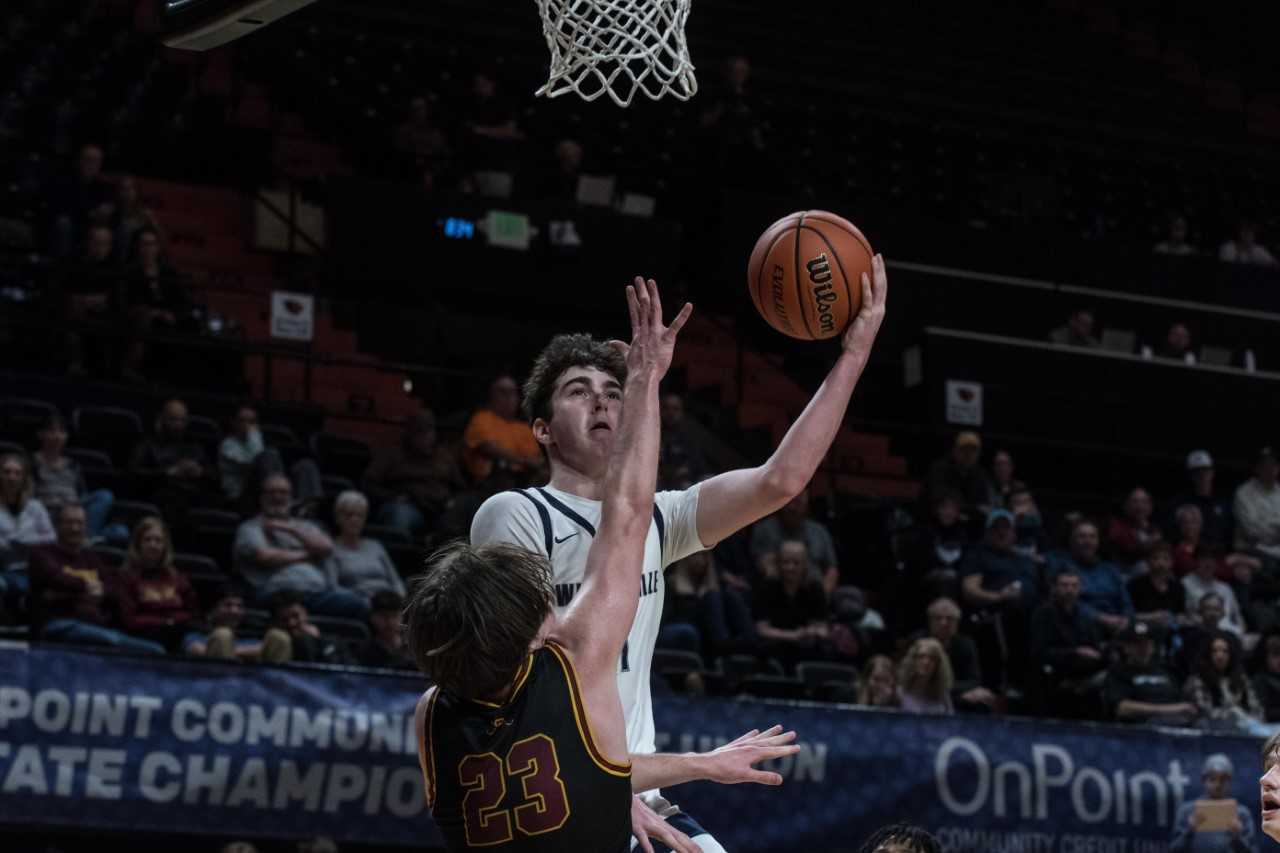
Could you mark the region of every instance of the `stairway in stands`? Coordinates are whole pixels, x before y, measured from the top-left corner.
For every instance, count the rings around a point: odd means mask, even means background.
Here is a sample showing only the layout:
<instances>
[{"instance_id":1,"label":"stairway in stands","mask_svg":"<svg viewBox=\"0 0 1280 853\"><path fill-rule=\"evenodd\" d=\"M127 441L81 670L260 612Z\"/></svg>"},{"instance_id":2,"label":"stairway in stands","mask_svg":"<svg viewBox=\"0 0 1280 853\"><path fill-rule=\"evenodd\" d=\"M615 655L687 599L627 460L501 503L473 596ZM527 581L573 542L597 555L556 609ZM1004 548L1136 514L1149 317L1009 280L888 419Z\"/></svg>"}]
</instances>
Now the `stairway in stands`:
<instances>
[{"instance_id":1,"label":"stairway in stands","mask_svg":"<svg viewBox=\"0 0 1280 853\"><path fill-rule=\"evenodd\" d=\"M167 233L172 264L189 277L194 297L215 312L240 322L247 343L306 354L307 346L270 339L270 292L283 286L277 274L277 259L272 253L251 248L251 199L239 191L139 178L140 196L156 215ZM393 424L418 407L417 401L405 393L400 375L354 366L314 366L311 402L331 415L347 412L352 396L372 398L378 422L330 417L326 419L325 432L378 445L395 439L399 429ZM378 360L359 351L354 332L340 327L325 300L317 300L313 352L373 367ZM277 358L272 365L271 394L273 403L305 403L303 361ZM251 356L245 360L246 378L256 400L265 397L266 377L264 359Z\"/></svg>"},{"instance_id":2,"label":"stairway in stands","mask_svg":"<svg viewBox=\"0 0 1280 853\"><path fill-rule=\"evenodd\" d=\"M812 393L790 378L775 361L749 350L742 353L742 400L737 399L738 342L732 331L732 320L694 315L681 335L674 366L683 369L688 392L734 413L737 428L745 432L760 430L766 431L770 447L775 447L809 400ZM891 454L889 436L855 431L846 424L841 428L823 466L810 488L817 497L836 492L903 500L917 497L920 484L909 478L906 459Z\"/></svg>"}]
</instances>

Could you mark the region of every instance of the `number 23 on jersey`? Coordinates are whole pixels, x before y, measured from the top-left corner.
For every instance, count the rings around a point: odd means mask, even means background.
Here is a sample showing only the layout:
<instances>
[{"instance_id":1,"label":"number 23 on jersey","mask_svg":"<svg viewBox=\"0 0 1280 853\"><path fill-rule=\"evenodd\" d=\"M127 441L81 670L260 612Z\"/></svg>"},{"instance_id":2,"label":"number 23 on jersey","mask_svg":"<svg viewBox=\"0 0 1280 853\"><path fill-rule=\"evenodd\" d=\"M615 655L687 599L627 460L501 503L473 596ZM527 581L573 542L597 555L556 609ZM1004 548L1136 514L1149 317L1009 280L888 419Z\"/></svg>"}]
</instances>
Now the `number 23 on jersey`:
<instances>
[{"instance_id":1,"label":"number 23 on jersey","mask_svg":"<svg viewBox=\"0 0 1280 853\"><path fill-rule=\"evenodd\" d=\"M540 734L518 741L511 746L504 761L492 752L465 756L458 764L459 783L466 792L462 802L467 843L470 847L483 847L505 843L513 839L513 827L527 837L558 830L570 817L570 807L562 780L554 742L550 737ZM509 785L519 781L520 801L509 808L503 808Z\"/></svg>"}]
</instances>

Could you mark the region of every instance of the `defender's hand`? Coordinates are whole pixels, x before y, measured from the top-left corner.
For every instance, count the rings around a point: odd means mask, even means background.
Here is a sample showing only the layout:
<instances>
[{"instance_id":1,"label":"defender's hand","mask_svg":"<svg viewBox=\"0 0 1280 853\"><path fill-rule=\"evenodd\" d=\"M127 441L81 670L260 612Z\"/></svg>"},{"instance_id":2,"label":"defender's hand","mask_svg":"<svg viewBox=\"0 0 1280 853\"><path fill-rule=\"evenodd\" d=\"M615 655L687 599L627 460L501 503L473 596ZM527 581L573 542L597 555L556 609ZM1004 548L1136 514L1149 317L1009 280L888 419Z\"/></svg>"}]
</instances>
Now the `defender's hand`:
<instances>
[{"instance_id":1,"label":"defender's hand","mask_svg":"<svg viewBox=\"0 0 1280 853\"><path fill-rule=\"evenodd\" d=\"M662 307L656 281L637 277L634 284L627 287L627 298L632 330L632 339L629 345L619 341L611 341L612 345L625 355L629 372L652 370L660 380L670 367L676 339L692 312L692 304L686 303L669 326L664 326Z\"/></svg>"},{"instance_id":2,"label":"defender's hand","mask_svg":"<svg viewBox=\"0 0 1280 853\"><path fill-rule=\"evenodd\" d=\"M845 351L865 355L870 351L884 318L888 285L883 258L879 253L872 257L872 275L862 274L861 278L862 300L860 310L843 336L842 343Z\"/></svg>"},{"instance_id":3,"label":"defender's hand","mask_svg":"<svg viewBox=\"0 0 1280 853\"><path fill-rule=\"evenodd\" d=\"M797 734L793 731L784 732L779 724L763 732L753 730L707 754L709 772L707 778L722 784L755 783L769 785L781 785L784 779L777 773L755 769L753 765L759 762L771 760L799 752L799 746L794 744Z\"/></svg>"}]
</instances>

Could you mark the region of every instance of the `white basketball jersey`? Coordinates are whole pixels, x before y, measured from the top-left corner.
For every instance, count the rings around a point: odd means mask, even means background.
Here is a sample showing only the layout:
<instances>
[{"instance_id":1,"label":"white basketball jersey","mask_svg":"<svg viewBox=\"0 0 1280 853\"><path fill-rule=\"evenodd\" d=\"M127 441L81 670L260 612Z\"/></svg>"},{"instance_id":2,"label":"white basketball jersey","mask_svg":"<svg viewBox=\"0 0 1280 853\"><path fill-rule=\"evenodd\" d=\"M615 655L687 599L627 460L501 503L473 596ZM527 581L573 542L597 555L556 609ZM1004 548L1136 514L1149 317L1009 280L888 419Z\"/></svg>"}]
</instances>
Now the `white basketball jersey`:
<instances>
[{"instance_id":1,"label":"white basketball jersey","mask_svg":"<svg viewBox=\"0 0 1280 853\"><path fill-rule=\"evenodd\" d=\"M696 515L699 486L685 490L658 492L655 496L654 518L647 533L643 565L639 579L641 590L638 608L619 666L619 691L626 720L628 748L632 753L655 753L655 732L650 686L651 664L662 613L665 586L663 571L670 564L704 548L697 535ZM546 486L496 494L483 503L473 521L470 534L471 545L511 543L550 557L555 588L557 614L563 613L583 581L588 549L600 520L601 504Z\"/></svg>"}]
</instances>

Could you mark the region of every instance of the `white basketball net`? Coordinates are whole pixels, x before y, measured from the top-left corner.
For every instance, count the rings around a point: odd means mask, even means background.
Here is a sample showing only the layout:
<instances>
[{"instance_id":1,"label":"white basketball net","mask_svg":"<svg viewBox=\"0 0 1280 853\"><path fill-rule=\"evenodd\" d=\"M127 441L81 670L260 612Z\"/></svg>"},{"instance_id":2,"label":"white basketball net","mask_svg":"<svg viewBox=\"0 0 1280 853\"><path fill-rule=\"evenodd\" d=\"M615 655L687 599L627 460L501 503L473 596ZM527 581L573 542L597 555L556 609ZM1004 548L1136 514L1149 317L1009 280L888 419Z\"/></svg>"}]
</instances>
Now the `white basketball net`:
<instances>
[{"instance_id":1,"label":"white basketball net","mask_svg":"<svg viewBox=\"0 0 1280 853\"><path fill-rule=\"evenodd\" d=\"M619 106L626 107L639 91L656 100L668 94L685 101L696 93L697 85L685 38L685 27L692 0L537 0L551 59L548 81L535 94L552 98L572 92L591 102L605 93Z\"/></svg>"}]
</instances>

